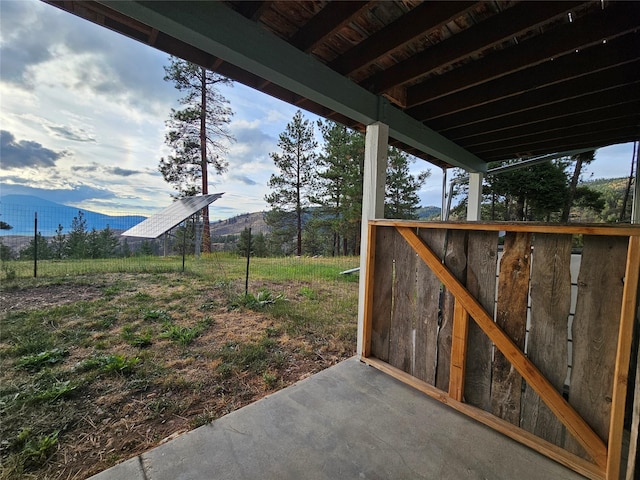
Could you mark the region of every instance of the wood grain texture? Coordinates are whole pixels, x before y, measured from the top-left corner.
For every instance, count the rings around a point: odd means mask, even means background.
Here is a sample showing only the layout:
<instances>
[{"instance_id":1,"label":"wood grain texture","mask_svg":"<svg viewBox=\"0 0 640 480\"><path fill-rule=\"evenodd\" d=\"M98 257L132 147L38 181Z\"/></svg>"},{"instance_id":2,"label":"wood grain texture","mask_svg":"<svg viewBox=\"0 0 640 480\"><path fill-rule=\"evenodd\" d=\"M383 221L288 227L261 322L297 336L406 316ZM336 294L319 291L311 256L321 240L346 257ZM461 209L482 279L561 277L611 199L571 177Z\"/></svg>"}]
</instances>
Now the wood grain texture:
<instances>
[{"instance_id":1,"label":"wood grain texture","mask_svg":"<svg viewBox=\"0 0 640 480\"><path fill-rule=\"evenodd\" d=\"M452 330L454 306L454 297L450 291L443 287L441 310L441 322L438 334L438 356L436 376L436 381L435 385L442 390L447 390L449 386L450 364L452 341ZM451 272L462 284L466 284L467 244L467 232L455 230L451 230L446 233L448 234L445 256L445 265L449 268Z\"/></svg>"},{"instance_id":2,"label":"wood grain texture","mask_svg":"<svg viewBox=\"0 0 640 480\"><path fill-rule=\"evenodd\" d=\"M547 223L525 222L428 222L412 220L399 220L379 219L370 221L373 225L413 228L423 228L480 231L491 231L498 232L503 231L543 233L598 235L627 237L640 235L640 226L625 224L606 225L600 224L577 224L551 225Z\"/></svg>"},{"instance_id":3,"label":"wood grain texture","mask_svg":"<svg viewBox=\"0 0 640 480\"><path fill-rule=\"evenodd\" d=\"M391 227L377 227L376 237L374 275L375 280L373 288L371 330L371 354L382 361L389 361L389 338L391 323L391 311L393 268L393 254L396 235L395 230Z\"/></svg>"},{"instance_id":4,"label":"wood grain texture","mask_svg":"<svg viewBox=\"0 0 640 480\"><path fill-rule=\"evenodd\" d=\"M426 382L431 385L435 385L436 379L436 363L439 359L438 344L438 323L441 282L423 261L417 261L416 268L416 322L415 347L414 376ZM420 229L418 235L435 253L444 251L445 231Z\"/></svg>"},{"instance_id":5,"label":"wood grain texture","mask_svg":"<svg viewBox=\"0 0 640 480\"><path fill-rule=\"evenodd\" d=\"M638 465L640 461L640 451L639 447L640 433L640 350L638 350L636 369L636 377L632 416L632 421L630 435L630 445L628 453L627 468L625 480L635 480L640 472L638 469ZM640 317L638 321L640 325ZM638 315L640 316L640 309Z\"/></svg>"},{"instance_id":6,"label":"wood grain texture","mask_svg":"<svg viewBox=\"0 0 640 480\"><path fill-rule=\"evenodd\" d=\"M454 315L452 333L452 338L450 376L449 388L448 389L449 396L458 401L463 401L467 345L468 338L469 316L459 302L455 302L454 309Z\"/></svg>"},{"instance_id":7,"label":"wood grain texture","mask_svg":"<svg viewBox=\"0 0 640 480\"><path fill-rule=\"evenodd\" d=\"M375 254L376 236L377 230L375 226L369 224L367 227L367 233L366 252L362 254L366 256L365 270L360 272L360 275L365 275L364 296L363 309L364 307L363 318L363 338L360 353L362 357L367 357L371 355L371 339L373 308L373 299L375 279ZM363 294L360 290L359 294Z\"/></svg>"},{"instance_id":8,"label":"wood grain texture","mask_svg":"<svg viewBox=\"0 0 640 480\"><path fill-rule=\"evenodd\" d=\"M498 296L496 308L496 322L520 350L524 351L525 341L530 272L531 246L532 234L527 232L506 232L503 253L500 263L498 282ZM521 404L522 378L512 365L500 351L495 351L492 369L492 379L491 392L492 412L497 416L515 425L519 425Z\"/></svg>"},{"instance_id":9,"label":"wood grain texture","mask_svg":"<svg viewBox=\"0 0 640 480\"><path fill-rule=\"evenodd\" d=\"M395 242L393 251L394 261L394 275L389 357L389 364L410 374L414 373L414 334L416 326L416 267L417 261L416 254L408 244L399 239Z\"/></svg>"},{"instance_id":10,"label":"wood grain texture","mask_svg":"<svg viewBox=\"0 0 640 480\"><path fill-rule=\"evenodd\" d=\"M489 232L469 232L467 262L467 290L473 295L492 319L495 305L498 232ZM492 342L475 322L470 323L468 333L467 359L464 397L466 402L487 411L491 411L491 376Z\"/></svg>"},{"instance_id":11,"label":"wood grain texture","mask_svg":"<svg viewBox=\"0 0 640 480\"><path fill-rule=\"evenodd\" d=\"M453 294L486 335L514 366L516 369L562 422L570 433L576 438L603 472L607 464L607 448L604 442L593 430L589 425L563 397L555 389L536 367L493 320L493 318L479 302L451 273L441 262L439 258L424 244L411 228L396 227L398 231L402 236L428 265L443 283Z\"/></svg>"},{"instance_id":12,"label":"wood grain texture","mask_svg":"<svg viewBox=\"0 0 640 480\"><path fill-rule=\"evenodd\" d=\"M618 334L613 382L613 390L608 444L609 452L607 467L607 480L619 480L621 467L622 438L624 431L625 403L629 376L631 349L637 303L637 297L640 272L640 237L636 236L629 239L622 298L620 322Z\"/></svg>"},{"instance_id":13,"label":"wood grain texture","mask_svg":"<svg viewBox=\"0 0 640 480\"><path fill-rule=\"evenodd\" d=\"M562 392L567 373L568 351L568 323L571 299L571 278L570 269L572 236L563 234L535 234L530 293L531 299L531 322L528 340L528 358L537 366L558 392ZM556 445L563 445L565 429L562 424L552 413L532 388L527 385L523 395L521 427L530 432Z\"/></svg>"},{"instance_id":14,"label":"wood grain texture","mask_svg":"<svg viewBox=\"0 0 640 480\"><path fill-rule=\"evenodd\" d=\"M627 251L628 238L585 236L578 282L577 303L572 328L572 345L573 355L569 402L583 418L588 419L589 423L598 436L604 440L608 439L611 408L614 371ZM573 453L582 454L574 439L568 436L565 442L566 448Z\"/></svg>"}]
</instances>

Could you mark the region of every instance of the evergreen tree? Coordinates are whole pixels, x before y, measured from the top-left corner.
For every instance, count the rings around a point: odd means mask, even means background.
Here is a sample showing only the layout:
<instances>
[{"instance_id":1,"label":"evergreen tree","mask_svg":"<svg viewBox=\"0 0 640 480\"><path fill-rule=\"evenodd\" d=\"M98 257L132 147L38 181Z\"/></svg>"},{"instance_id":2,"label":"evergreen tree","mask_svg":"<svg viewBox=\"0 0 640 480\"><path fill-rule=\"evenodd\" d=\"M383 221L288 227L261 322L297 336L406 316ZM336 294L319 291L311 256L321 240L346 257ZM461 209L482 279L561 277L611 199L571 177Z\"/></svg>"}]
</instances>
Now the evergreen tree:
<instances>
[{"instance_id":1,"label":"evergreen tree","mask_svg":"<svg viewBox=\"0 0 640 480\"><path fill-rule=\"evenodd\" d=\"M173 154L160 160L159 169L165 180L177 190L177 197L192 196L198 194L208 194L208 169L211 165L218 174L226 171L227 163L224 157L227 152L227 145L233 138L227 127L233 114L228 101L218 90L217 85L231 85L231 80L182 59L171 57L169 66L165 66L165 80L173 82L176 88L186 94L179 102L185 107L179 110L172 109L167 125L169 129L164 141L173 150ZM210 237L209 210L206 206L202 212L205 226L203 234L202 245L203 252L210 252L211 244Z\"/></svg>"},{"instance_id":2,"label":"evergreen tree","mask_svg":"<svg viewBox=\"0 0 640 480\"><path fill-rule=\"evenodd\" d=\"M12 248L6 245L0 240L0 260L6 261L14 258L14 254ZM10 230L14 227L4 221L0 221L0 230Z\"/></svg>"},{"instance_id":3,"label":"evergreen tree","mask_svg":"<svg viewBox=\"0 0 640 480\"><path fill-rule=\"evenodd\" d=\"M265 213L265 222L271 227L271 231L266 238L268 253L275 256L288 255L296 254L296 212L285 211L281 209L275 208Z\"/></svg>"},{"instance_id":4,"label":"evergreen tree","mask_svg":"<svg viewBox=\"0 0 640 480\"><path fill-rule=\"evenodd\" d=\"M116 256L119 244L119 240L118 239L108 225L104 229L99 232L99 238L98 238L101 251L101 258L112 258Z\"/></svg>"},{"instance_id":5,"label":"evergreen tree","mask_svg":"<svg viewBox=\"0 0 640 480\"><path fill-rule=\"evenodd\" d=\"M261 232L259 232L253 236L252 241L252 251L256 257L267 257L268 255L265 235Z\"/></svg>"},{"instance_id":6,"label":"evergreen tree","mask_svg":"<svg viewBox=\"0 0 640 480\"><path fill-rule=\"evenodd\" d=\"M192 221L188 221L175 229L175 240L173 246L173 250L180 255L187 255L196 253L194 244L195 236L195 226Z\"/></svg>"},{"instance_id":7,"label":"evergreen tree","mask_svg":"<svg viewBox=\"0 0 640 480\"><path fill-rule=\"evenodd\" d=\"M247 251L251 242L252 245L253 241L252 236L249 228L246 226L240 234L239 239L236 245L236 253L242 257L247 257Z\"/></svg>"},{"instance_id":8,"label":"evergreen tree","mask_svg":"<svg viewBox=\"0 0 640 480\"><path fill-rule=\"evenodd\" d=\"M582 171L582 167L589 164L595 160L595 150L582 153L573 156L572 158L575 162L574 169L568 188L565 201L560 220L561 222L565 223L569 221L570 211L575 199L579 195L578 190L578 184Z\"/></svg>"},{"instance_id":9,"label":"evergreen tree","mask_svg":"<svg viewBox=\"0 0 640 480\"><path fill-rule=\"evenodd\" d=\"M120 256L124 258L127 258L132 256L132 251L127 238L126 237L120 246Z\"/></svg>"},{"instance_id":10,"label":"evergreen tree","mask_svg":"<svg viewBox=\"0 0 640 480\"><path fill-rule=\"evenodd\" d=\"M320 206L316 227L321 229L329 234L331 245L327 253L334 255L339 254L356 253L359 245L361 214L364 155L364 136L360 133L349 129L334 122L328 121L324 122L320 121L319 126L324 141L322 153L319 158L319 165L324 168L318 173L319 185L317 194L313 202Z\"/></svg>"},{"instance_id":11,"label":"evergreen tree","mask_svg":"<svg viewBox=\"0 0 640 480\"><path fill-rule=\"evenodd\" d=\"M0 239L0 260L5 261L14 259L15 256L12 248L11 247L6 245Z\"/></svg>"},{"instance_id":12,"label":"evergreen tree","mask_svg":"<svg viewBox=\"0 0 640 480\"><path fill-rule=\"evenodd\" d=\"M276 230L288 230L290 225L274 223L287 218L286 213L293 212L295 216L296 254L302 255L302 241L303 215L310 205L315 192L316 180L315 176L316 164L316 155L315 150L317 146L314 136L313 125L303 117L301 111L297 111L292 120L286 127L285 131L280 134L278 143L281 153L271 153L270 156L279 170L279 174L272 174L268 184L273 191L264 198L271 206L272 210L284 212L285 215L272 215L267 217L269 224Z\"/></svg>"},{"instance_id":13,"label":"evergreen tree","mask_svg":"<svg viewBox=\"0 0 640 480\"><path fill-rule=\"evenodd\" d=\"M62 233L63 227L60 223L57 228L54 236L51 241L51 245L52 257L55 259L62 259L66 257L66 235Z\"/></svg>"},{"instance_id":14,"label":"evergreen tree","mask_svg":"<svg viewBox=\"0 0 640 480\"><path fill-rule=\"evenodd\" d=\"M332 243L331 238L331 232L324 227L326 223L316 216L314 216L305 223L303 231L303 248L305 253L313 256L322 255L326 253L330 253Z\"/></svg>"},{"instance_id":15,"label":"evergreen tree","mask_svg":"<svg viewBox=\"0 0 640 480\"><path fill-rule=\"evenodd\" d=\"M37 244L37 258L40 260L45 260L53 258L53 253L47 241L40 232L38 232L35 239L32 238L27 246L23 248L20 252L20 259L33 260L35 255L35 248Z\"/></svg>"},{"instance_id":16,"label":"evergreen tree","mask_svg":"<svg viewBox=\"0 0 640 480\"><path fill-rule=\"evenodd\" d=\"M87 246L88 235L86 227L86 220L83 213L80 209L78 212L78 216L74 217L71 224L71 228L66 241L66 253L69 258L79 259L86 258L87 254Z\"/></svg>"},{"instance_id":17,"label":"evergreen tree","mask_svg":"<svg viewBox=\"0 0 640 480\"><path fill-rule=\"evenodd\" d=\"M148 240L144 239L141 243L136 253L137 256L153 256L154 254L154 246L152 242Z\"/></svg>"},{"instance_id":18,"label":"evergreen tree","mask_svg":"<svg viewBox=\"0 0 640 480\"><path fill-rule=\"evenodd\" d=\"M396 219L417 219L417 213L420 203L418 192L430 174L430 171L424 171L416 176L412 175L409 170L409 160L406 154L391 146L388 151L388 159L385 202L385 217Z\"/></svg>"},{"instance_id":19,"label":"evergreen tree","mask_svg":"<svg viewBox=\"0 0 640 480\"><path fill-rule=\"evenodd\" d=\"M94 226L91 231L87 233L86 248L86 256L91 259L102 258L102 254L101 249L99 243L99 235Z\"/></svg>"},{"instance_id":20,"label":"evergreen tree","mask_svg":"<svg viewBox=\"0 0 640 480\"><path fill-rule=\"evenodd\" d=\"M489 192L495 194L498 200L502 199L504 203L503 209L503 220L510 221L539 220L551 220L552 215L562 210L567 194L567 176L565 172L566 163L559 161L553 161L521 168L494 175L487 176Z\"/></svg>"}]
</instances>

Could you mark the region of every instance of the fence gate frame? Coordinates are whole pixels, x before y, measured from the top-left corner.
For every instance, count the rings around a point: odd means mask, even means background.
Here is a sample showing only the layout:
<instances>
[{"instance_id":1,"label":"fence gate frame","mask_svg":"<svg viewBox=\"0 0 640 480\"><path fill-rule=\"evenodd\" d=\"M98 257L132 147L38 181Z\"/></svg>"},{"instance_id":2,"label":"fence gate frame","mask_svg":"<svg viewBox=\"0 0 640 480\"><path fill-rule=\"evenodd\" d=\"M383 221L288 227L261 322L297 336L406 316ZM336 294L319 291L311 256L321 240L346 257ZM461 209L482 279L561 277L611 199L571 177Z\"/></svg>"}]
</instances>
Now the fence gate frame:
<instances>
[{"instance_id":1,"label":"fence gate frame","mask_svg":"<svg viewBox=\"0 0 640 480\"><path fill-rule=\"evenodd\" d=\"M368 247L366 255L363 340L360 355L362 361L421 391L429 396L533 449L546 456L591 479L617 480L620 472L625 406L632 339L638 298L638 280L640 273L640 226L556 225L530 223L430 222L387 220L369 220L368 225ZM472 294L445 264L444 260L432 250L418 234L421 229L445 229L446 233L458 230L497 232L504 231L517 233L603 236L628 238L616 351L608 438L606 444L589 424L549 381ZM374 293L376 283L376 246L377 234L380 227L390 227L401 236L411 248L411 252L425 263L444 288L454 296L454 301L448 388L438 388L385 361L375 357L372 351L372 332L375 312ZM481 408L466 403L463 398L469 326L473 321L477 325L546 405L593 461L580 457ZM378 290L378 295L390 295L389 290Z\"/></svg>"}]
</instances>

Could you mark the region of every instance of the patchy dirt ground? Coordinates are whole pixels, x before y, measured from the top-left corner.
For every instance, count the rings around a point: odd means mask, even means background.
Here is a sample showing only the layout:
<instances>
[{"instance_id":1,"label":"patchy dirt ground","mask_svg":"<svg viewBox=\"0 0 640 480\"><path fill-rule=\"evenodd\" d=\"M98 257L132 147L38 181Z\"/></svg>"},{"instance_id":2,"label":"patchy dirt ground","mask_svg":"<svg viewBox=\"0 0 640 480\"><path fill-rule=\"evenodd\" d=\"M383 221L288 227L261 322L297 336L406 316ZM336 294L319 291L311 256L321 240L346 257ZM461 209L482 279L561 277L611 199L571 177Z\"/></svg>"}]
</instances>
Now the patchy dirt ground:
<instances>
[{"instance_id":1,"label":"patchy dirt ground","mask_svg":"<svg viewBox=\"0 0 640 480\"><path fill-rule=\"evenodd\" d=\"M84 300L86 301L101 297L103 293L101 289L97 287L89 285L63 285L47 285L33 288L9 290L0 292L0 314L4 314L13 311L44 308L59 305L73 303Z\"/></svg>"},{"instance_id":2,"label":"patchy dirt ground","mask_svg":"<svg viewBox=\"0 0 640 480\"><path fill-rule=\"evenodd\" d=\"M212 286L199 279L170 275L118 276L76 284L43 285L0 292L0 359L2 363L0 405L2 466L0 478L82 479L136 455L347 358L355 353L355 310L339 305L333 313L328 305L347 288L355 296L356 285L299 287L273 284L263 286L274 292L286 292L287 302L246 305L230 294L234 285ZM24 359L52 348L65 351L63 360L28 371L19 366ZM56 431L57 443L37 458L25 456L26 445L34 445ZM129 369L108 369L105 358L138 361ZM46 393L62 384L69 388L58 396ZM325 320L318 319L316 310L323 311ZM24 439L28 433L34 442L27 444ZM198 332L189 340L188 331Z\"/></svg>"}]
</instances>

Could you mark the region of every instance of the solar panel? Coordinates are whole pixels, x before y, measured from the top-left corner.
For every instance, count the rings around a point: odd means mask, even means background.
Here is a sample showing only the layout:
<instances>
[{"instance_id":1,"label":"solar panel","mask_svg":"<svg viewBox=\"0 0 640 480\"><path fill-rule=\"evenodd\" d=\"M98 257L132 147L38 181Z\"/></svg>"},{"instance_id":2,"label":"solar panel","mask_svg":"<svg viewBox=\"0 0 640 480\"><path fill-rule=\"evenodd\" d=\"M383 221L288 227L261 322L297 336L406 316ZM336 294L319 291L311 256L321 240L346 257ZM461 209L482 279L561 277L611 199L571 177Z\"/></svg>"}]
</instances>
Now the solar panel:
<instances>
[{"instance_id":1,"label":"solar panel","mask_svg":"<svg viewBox=\"0 0 640 480\"><path fill-rule=\"evenodd\" d=\"M123 236L146 238L156 239L179 224L192 215L215 201L221 197L223 193L213 194L187 197L176 200L175 202L158 213L148 218L121 234Z\"/></svg>"}]
</instances>

